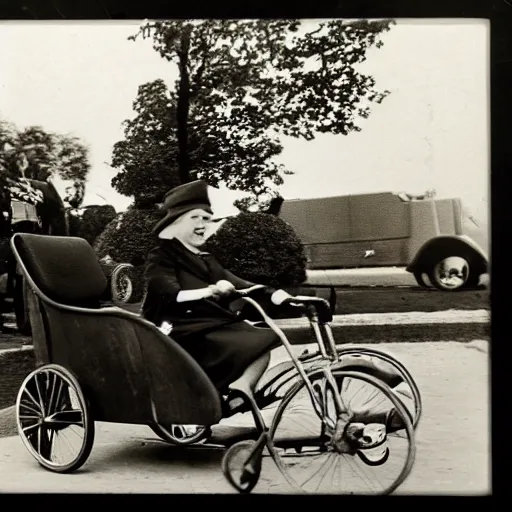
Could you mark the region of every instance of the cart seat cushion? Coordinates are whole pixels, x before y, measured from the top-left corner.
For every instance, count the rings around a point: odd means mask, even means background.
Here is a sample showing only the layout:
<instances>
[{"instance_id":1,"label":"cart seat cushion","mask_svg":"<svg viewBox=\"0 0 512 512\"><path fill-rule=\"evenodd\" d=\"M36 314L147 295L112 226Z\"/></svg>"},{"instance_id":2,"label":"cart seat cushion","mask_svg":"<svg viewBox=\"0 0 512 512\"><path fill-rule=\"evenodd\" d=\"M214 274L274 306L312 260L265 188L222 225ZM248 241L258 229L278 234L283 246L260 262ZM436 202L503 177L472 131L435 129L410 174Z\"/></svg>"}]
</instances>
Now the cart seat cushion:
<instances>
[{"instance_id":1,"label":"cart seat cushion","mask_svg":"<svg viewBox=\"0 0 512 512\"><path fill-rule=\"evenodd\" d=\"M61 304L85 307L96 307L108 284L97 258L90 244L85 239L73 237L40 235L23 233L13 236L13 244L30 276L40 290L52 300Z\"/></svg>"}]
</instances>

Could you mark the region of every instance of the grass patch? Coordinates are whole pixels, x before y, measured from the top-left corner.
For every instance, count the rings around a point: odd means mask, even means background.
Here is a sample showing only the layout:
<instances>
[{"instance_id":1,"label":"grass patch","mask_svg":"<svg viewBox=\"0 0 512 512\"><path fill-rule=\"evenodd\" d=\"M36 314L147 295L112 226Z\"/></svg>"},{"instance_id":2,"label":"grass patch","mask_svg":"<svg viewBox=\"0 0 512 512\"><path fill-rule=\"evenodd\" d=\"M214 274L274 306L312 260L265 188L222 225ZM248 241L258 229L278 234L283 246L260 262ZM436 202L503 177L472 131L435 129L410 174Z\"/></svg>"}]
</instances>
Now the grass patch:
<instances>
[{"instance_id":1,"label":"grass patch","mask_svg":"<svg viewBox=\"0 0 512 512\"><path fill-rule=\"evenodd\" d=\"M388 313L425 312L434 312L454 309L467 311L472 310L490 310L489 289L458 291L460 292L443 292L432 289L384 287L367 288L339 287L336 290L336 308L334 314L339 315L345 314ZM294 316L292 311L288 309L283 315L283 309L269 304L265 304L268 313L275 318L284 318ZM135 313L140 313L141 303L123 304L122 308ZM293 290L293 294L302 295L313 295L312 289L306 288L301 288L297 290ZM325 299L329 299L329 289L316 288L316 294ZM259 314L254 312L253 306L247 306L250 317L257 315L252 319L260 320Z\"/></svg>"},{"instance_id":2,"label":"grass patch","mask_svg":"<svg viewBox=\"0 0 512 512\"><path fill-rule=\"evenodd\" d=\"M31 371L35 369L35 357L32 350L23 350L21 351L6 352L0 355L0 410L15 404L18 391L24 379Z\"/></svg>"},{"instance_id":3,"label":"grass patch","mask_svg":"<svg viewBox=\"0 0 512 512\"><path fill-rule=\"evenodd\" d=\"M443 292L431 289L409 288L397 288L384 287L360 289L337 288L337 301L335 314L393 313L411 312L412 311L431 312L455 309L460 310L478 310L483 309L490 310L490 303L489 290L471 290L455 292ZM324 290L320 296L327 295Z\"/></svg>"},{"instance_id":4,"label":"grass patch","mask_svg":"<svg viewBox=\"0 0 512 512\"><path fill-rule=\"evenodd\" d=\"M0 410L0 438L4 437L8 437L17 436L18 432L16 424L16 419L15 406L13 406L8 408Z\"/></svg>"}]
</instances>

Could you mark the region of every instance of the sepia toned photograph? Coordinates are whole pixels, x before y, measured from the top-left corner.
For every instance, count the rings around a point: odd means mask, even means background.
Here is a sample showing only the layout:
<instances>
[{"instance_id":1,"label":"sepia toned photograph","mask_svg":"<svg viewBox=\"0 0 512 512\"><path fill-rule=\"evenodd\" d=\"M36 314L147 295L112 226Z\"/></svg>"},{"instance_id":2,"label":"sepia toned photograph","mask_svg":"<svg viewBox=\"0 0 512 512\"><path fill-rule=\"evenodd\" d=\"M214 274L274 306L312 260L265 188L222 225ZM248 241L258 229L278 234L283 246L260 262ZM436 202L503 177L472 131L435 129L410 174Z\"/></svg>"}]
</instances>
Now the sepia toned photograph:
<instances>
[{"instance_id":1,"label":"sepia toned photograph","mask_svg":"<svg viewBox=\"0 0 512 512\"><path fill-rule=\"evenodd\" d=\"M490 368L490 21L479 19L339 18L313 19L195 19L0 21L0 463L0 493L472 495L491 495Z\"/></svg>"}]
</instances>

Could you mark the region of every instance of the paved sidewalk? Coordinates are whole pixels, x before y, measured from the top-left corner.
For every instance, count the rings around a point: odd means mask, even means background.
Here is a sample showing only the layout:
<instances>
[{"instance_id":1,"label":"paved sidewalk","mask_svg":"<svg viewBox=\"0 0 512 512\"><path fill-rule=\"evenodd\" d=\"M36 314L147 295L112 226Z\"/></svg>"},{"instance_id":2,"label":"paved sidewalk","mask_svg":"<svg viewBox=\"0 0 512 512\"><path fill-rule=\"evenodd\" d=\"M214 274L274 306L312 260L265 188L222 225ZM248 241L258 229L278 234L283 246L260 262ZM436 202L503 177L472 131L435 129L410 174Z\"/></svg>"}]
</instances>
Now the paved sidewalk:
<instances>
[{"instance_id":1,"label":"paved sidewalk","mask_svg":"<svg viewBox=\"0 0 512 512\"><path fill-rule=\"evenodd\" d=\"M426 343L403 343L380 345L401 360L413 375L422 393L424 412L418 429L416 442L417 450L416 462L409 477L396 494L485 494L490 492L489 358L484 348L487 344L483 339L467 344L452 342ZM0 438L0 491L7 492L148 493L234 493L221 473L220 466L223 452L212 448L184 449L173 448L158 440L148 427L98 423L95 445L88 461L80 471L71 475L54 474L42 469L28 453L18 437ZM271 463L264 468L260 481L253 492L259 493L291 492ZM286 358L286 353L273 352L273 365ZM305 346L296 346L293 350L302 351Z\"/></svg>"}]
</instances>

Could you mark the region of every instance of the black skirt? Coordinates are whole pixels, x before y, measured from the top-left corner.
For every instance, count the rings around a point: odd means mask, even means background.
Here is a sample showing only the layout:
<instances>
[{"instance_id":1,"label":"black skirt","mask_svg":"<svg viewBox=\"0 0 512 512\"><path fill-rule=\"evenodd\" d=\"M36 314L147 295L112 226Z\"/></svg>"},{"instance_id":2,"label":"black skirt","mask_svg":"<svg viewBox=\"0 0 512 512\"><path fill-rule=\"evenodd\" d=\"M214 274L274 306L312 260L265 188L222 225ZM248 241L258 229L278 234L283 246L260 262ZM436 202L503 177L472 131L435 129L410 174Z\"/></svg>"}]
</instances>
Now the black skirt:
<instances>
[{"instance_id":1,"label":"black skirt","mask_svg":"<svg viewBox=\"0 0 512 512\"><path fill-rule=\"evenodd\" d=\"M281 345L280 339L271 329L254 327L246 322L242 321L223 326L209 332L183 338L171 335L199 364L212 381L221 394L227 394L229 384L241 377L247 367L261 356L273 349Z\"/></svg>"}]
</instances>

